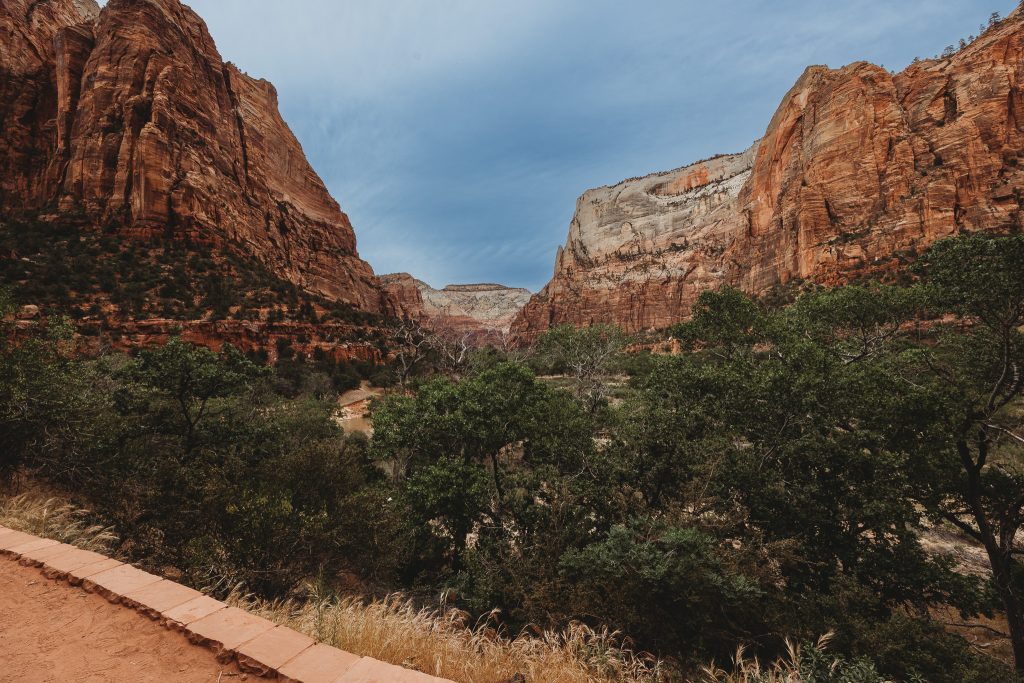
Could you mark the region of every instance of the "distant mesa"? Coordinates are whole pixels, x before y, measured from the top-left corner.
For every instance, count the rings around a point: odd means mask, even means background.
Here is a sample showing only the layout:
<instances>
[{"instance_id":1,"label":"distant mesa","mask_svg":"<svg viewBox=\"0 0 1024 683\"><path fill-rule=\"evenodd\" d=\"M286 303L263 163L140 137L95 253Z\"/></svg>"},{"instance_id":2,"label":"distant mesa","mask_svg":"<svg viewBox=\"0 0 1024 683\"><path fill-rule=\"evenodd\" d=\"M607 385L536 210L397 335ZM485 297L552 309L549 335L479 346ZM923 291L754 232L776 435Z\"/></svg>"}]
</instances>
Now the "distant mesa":
<instances>
[{"instance_id":1,"label":"distant mesa","mask_svg":"<svg viewBox=\"0 0 1024 683\"><path fill-rule=\"evenodd\" d=\"M521 288L513 288L498 284L475 284L449 285L441 289L436 289L406 273L379 276L388 293L397 301L399 309L404 316L418 321L428 328L442 328L459 333L507 333L514 317L530 299L531 291Z\"/></svg>"}]
</instances>

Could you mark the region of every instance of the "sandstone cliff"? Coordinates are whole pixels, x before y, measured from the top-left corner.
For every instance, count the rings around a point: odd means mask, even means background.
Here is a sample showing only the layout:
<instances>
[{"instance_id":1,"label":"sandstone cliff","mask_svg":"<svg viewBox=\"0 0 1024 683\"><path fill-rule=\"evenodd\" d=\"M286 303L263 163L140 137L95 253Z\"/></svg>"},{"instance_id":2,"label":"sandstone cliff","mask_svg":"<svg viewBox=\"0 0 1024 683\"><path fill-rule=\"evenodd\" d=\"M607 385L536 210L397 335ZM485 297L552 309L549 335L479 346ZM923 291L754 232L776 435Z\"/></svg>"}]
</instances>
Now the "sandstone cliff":
<instances>
[{"instance_id":1,"label":"sandstone cliff","mask_svg":"<svg viewBox=\"0 0 1024 683\"><path fill-rule=\"evenodd\" d=\"M352 226L305 158L300 145L279 114L275 88L223 62L202 19L177 0L112 0L100 11L94 0L3 0L0 11L0 218L44 217L56 221L77 220L84 227L114 228L124 236L187 239L211 249L230 248L259 259L275 274L315 294L376 314L395 311L367 264L358 257Z\"/></svg>"},{"instance_id":2,"label":"sandstone cliff","mask_svg":"<svg viewBox=\"0 0 1024 683\"><path fill-rule=\"evenodd\" d=\"M494 284L451 285L439 290L405 273L380 276L386 289L396 300L402 314L430 328L444 327L458 333L506 333L519 310L530 300L531 294L528 290Z\"/></svg>"},{"instance_id":3,"label":"sandstone cliff","mask_svg":"<svg viewBox=\"0 0 1024 683\"><path fill-rule=\"evenodd\" d=\"M686 317L695 298L704 290L732 284L756 295L800 279L835 285L866 273L888 269L901 258L911 257L939 238L963 232L1016 230L1020 228L1024 165L1024 15L1019 10L950 58L916 63L897 75L865 62L835 70L811 66L784 99L762 139L745 153L716 158L677 170L587 192L580 198L565 247L558 252L553 280L531 301L513 323L513 331L528 340L554 324L618 323L631 331L662 327Z\"/></svg>"},{"instance_id":4,"label":"sandstone cliff","mask_svg":"<svg viewBox=\"0 0 1024 683\"><path fill-rule=\"evenodd\" d=\"M516 333L535 333L561 323L584 325L612 321L632 331L668 326L689 308L694 292L717 286L722 277L722 265L716 255L728 243L740 191L750 176L753 149L740 154L722 156L666 173L657 174L586 192L578 201L566 245L557 252L554 279L528 303L512 327Z\"/></svg>"}]
</instances>

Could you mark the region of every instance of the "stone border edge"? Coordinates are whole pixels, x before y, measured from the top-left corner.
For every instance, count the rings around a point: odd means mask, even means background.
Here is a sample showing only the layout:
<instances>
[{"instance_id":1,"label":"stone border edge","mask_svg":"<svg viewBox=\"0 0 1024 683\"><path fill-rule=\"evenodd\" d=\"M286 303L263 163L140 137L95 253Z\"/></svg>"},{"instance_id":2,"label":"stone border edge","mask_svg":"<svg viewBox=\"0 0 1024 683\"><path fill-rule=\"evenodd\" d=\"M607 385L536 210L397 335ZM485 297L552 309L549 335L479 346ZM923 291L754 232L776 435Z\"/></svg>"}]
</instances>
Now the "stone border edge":
<instances>
[{"instance_id":1,"label":"stone border edge","mask_svg":"<svg viewBox=\"0 0 1024 683\"><path fill-rule=\"evenodd\" d=\"M217 601L194 590L97 553L0 526L0 557L39 569L46 578L67 583L102 596L112 603L134 610L169 629L179 631L193 643L211 649L222 663L235 661L242 670L259 677L297 683L385 683L392 680L407 683L453 683L443 679L357 655L314 641L303 634Z\"/></svg>"}]
</instances>

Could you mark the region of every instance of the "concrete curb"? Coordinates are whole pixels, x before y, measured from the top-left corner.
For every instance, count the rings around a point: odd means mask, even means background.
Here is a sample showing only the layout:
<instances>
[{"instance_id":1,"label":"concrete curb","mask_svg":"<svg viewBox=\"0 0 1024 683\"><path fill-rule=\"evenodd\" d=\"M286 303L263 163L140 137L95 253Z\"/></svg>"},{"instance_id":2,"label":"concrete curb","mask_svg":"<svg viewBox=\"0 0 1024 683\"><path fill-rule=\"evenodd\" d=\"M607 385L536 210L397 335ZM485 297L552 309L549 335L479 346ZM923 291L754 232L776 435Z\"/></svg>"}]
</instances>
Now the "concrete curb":
<instances>
[{"instance_id":1,"label":"concrete curb","mask_svg":"<svg viewBox=\"0 0 1024 683\"><path fill-rule=\"evenodd\" d=\"M305 635L215 600L196 591L96 553L0 526L0 556L27 566L40 568L43 575L101 595L111 602L135 610L168 628L183 633L192 643L210 648L222 662L236 661L240 668L256 676L294 683L453 683L447 680L356 655L314 641Z\"/></svg>"}]
</instances>

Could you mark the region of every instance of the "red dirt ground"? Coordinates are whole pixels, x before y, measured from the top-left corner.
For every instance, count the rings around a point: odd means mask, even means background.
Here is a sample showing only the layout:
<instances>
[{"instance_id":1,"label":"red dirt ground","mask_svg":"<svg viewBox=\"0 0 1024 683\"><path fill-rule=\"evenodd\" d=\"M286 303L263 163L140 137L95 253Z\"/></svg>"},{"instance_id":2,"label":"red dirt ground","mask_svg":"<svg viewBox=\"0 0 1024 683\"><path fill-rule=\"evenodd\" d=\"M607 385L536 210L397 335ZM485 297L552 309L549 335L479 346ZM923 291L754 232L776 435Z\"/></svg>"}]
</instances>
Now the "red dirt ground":
<instances>
[{"instance_id":1,"label":"red dirt ground","mask_svg":"<svg viewBox=\"0 0 1024 683\"><path fill-rule=\"evenodd\" d=\"M170 630L134 611L66 583L45 578L38 569L25 567L8 559L0 559L0 681L17 681L21 683L165 683L233 683L251 678L240 674L236 667L219 664L210 650L190 644L184 635Z\"/></svg>"}]
</instances>

